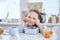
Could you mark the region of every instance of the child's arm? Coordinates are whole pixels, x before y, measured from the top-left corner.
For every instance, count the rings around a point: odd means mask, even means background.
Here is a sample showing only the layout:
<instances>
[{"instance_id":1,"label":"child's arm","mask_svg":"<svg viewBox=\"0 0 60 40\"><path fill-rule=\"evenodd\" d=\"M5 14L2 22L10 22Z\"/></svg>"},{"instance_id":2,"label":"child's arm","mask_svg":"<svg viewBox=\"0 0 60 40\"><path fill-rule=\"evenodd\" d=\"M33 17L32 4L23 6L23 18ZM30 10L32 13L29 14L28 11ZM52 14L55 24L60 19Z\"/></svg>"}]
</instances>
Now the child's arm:
<instances>
[{"instance_id":1,"label":"child's arm","mask_svg":"<svg viewBox=\"0 0 60 40\"><path fill-rule=\"evenodd\" d=\"M38 21L36 21L36 24L39 28L41 33L43 34L43 30L44 28L43 24Z\"/></svg>"},{"instance_id":2,"label":"child's arm","mask_svg":"<svg viewBox=\"0 0 60 40\"><path fill-rule=\"evenodd\" d=\"M22 29L23 27L24 29L25 22L23 20L20 25Z\"/></svg>"},{"instance_id":3,"label":"child's arm","mask_svg":"<svg viewBox=\"0 0 60 40\"><path fill-rule=\"evenodd\" d=\"M23 28L24 28L25 23L26 25L27 19L28 18L24 18L22 21L20 26Z\"/></svg>"},{"instance_id":4,"label":"child's arm","mask_svg":"<svg viewBox=\"0 0 60 40\"><path fill-rule=\"evenodd\" d=\"M41 23L37 23L37 26L41 29L43 29L44 28L42 24Z\"/></svg>"},{"instance_id":5,"label":"child's arm","mask_svg":"<svg viewBox=\"0 0 60 40\"><path fill-rule=\"evenodd\" d=\"M43 28L44 28L42 23L39 22L39 20L36 20L36 24L39 28L43 30Z\"/></svg>"}]
</instances>

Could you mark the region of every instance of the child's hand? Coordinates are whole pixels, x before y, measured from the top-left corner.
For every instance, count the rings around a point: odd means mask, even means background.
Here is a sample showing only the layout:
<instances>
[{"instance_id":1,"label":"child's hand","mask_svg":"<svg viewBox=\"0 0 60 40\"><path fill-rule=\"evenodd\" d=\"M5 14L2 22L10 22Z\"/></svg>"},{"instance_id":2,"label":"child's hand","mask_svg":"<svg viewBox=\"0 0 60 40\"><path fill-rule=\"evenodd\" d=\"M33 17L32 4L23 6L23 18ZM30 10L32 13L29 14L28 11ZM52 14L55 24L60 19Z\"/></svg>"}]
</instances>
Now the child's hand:
<instances>
[{"instance_id":1,"label":"child's hand","mask_svg":"<svg viewBox=\"0 0 60 40\"><path fill-rule=\"evenodd\" d=\"M40 20L36 19L35 23L36 23L37 26L40 22Z\"/></svg>"},{"instance_id":2,"label":"child's hand","mask_svg":"<svg viewBox=\"0 0 60 40\"><path fill-rule=\"evenodd\" d=\"M28 18L24 17L23 20L26 24L27 20L28 22Z\"/></svg>"},{"instance_id":3,"label":"child's hand","mask_svg":"<svg viewBox=\"0 0 60 40\"><path fill-rule=\"evenodd\" d=\"M41 29L43 29L43 26L40 22L40 20L36 20L36 25Z\"/></svg>"}]
</instances>

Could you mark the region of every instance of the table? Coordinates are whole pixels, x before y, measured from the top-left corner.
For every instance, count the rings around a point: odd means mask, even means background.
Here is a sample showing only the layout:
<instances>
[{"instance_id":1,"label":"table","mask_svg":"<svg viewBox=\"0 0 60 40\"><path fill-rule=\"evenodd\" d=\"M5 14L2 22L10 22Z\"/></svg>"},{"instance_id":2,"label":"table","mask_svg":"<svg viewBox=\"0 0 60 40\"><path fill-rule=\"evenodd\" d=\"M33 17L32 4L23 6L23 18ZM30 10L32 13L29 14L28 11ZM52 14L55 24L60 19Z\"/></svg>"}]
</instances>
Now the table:
<instances>
[{"instance_id":1,"label":"table","mask_svg":"<svg viewBox=\"0 0 60 40\"><path fill-rule=\"evenodd\" d=\"M11 36L7 35L2 36L2 39L0 36L0 39L4 40L8 40L9 37L9 40L56 40L57 36L57 34L56 33L52 33L54 34L50 37L52 38L47 39L46 37L45 39L43 35L39 33L35 35L29 34L20 33L20 34L16 36L13 36L9 35Z\"/></svg>"},{"instance_id":2,"label":"table","mask_svg":"<svg viewBox=\"0 0 60 40\"><path fill-rule=\"evenodd\" d=\"M11 36L5 35L4 34L1 38L0 36L0 40L7 40L7 37L9 37L9 40L56 40L57 39L57 35L55 31L54 34L50 37L52 38L47 39L43 37L43 35L39 33L40 34L33 35L21 33L20 32L19 36L13 36L9 35ZM5 25L8 26L6 25L10 26L11 23L8 24L4 23L4 25L3 24L2 22L0 25L4 26L5 26ZM11 25L15 26L17 25L18 27L18 22L16 25L14 24ZM50 25L50 24L49 23L49 25ZM60 25L60 24L59 23L59 25ZM53 24L53 26L54 26L54 25ZM6 39L3 39L4 38Z\"/></svg>"},{"instance_id":3,"label":"table","mask_svg":"<svg viewBox=\"0 0 60 40\"><path fill-rule=\"evenodd\" d=\"M4 22L0 22L0 26L17 26L21 24L18 22L14 23Z\"/></svg>"}]
</instances>

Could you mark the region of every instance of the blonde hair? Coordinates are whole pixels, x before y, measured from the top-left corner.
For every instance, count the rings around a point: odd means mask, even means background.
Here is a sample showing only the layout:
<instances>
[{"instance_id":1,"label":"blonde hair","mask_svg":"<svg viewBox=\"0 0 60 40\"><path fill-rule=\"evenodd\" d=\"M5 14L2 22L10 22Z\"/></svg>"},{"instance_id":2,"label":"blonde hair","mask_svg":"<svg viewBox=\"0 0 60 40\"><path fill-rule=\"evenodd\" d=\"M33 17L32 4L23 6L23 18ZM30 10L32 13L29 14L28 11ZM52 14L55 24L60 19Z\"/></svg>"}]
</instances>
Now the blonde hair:
<instances>
[{"instance_id":1,"label":"blonde hair","mask_svg":"<svg viewBox=\"0 0 60 40\"><path fill-rule=\"evenodd\" d=\"M29 12L36 12L38 14L38 18L40 21L40 23L43 23L43 20L42 15L46 15L45 14L37 10L33 9L32 9L27 13L26 18L29 14Z\"/></svg>"}]
</instances>

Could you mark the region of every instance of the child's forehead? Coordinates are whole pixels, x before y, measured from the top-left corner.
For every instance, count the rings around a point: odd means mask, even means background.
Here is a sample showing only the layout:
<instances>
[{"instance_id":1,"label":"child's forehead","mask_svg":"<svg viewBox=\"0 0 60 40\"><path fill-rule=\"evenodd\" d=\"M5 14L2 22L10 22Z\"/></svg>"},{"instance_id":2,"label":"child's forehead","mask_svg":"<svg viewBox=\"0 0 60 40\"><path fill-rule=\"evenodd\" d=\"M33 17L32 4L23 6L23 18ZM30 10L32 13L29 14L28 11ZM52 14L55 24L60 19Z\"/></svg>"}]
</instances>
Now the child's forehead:
<instances>
[{"instance_id":1,"label":"child's forehead","mask_svg":"<svg viewBox=\"0 0 60 40\"><path fill-rule=\"evenodd\" d=\"M36 12L32 11L28 13L31 15L38 15Z\"/></svg>"},{"instance_id":2,"label":"child's forehead","mask_svg":"<svg viewBox=\"0 0 60 40\"><path fill-rule=\"evenodd\" d=\"M31 12L29 13L30 15L29 16L36 18L38 17L38 14L35 12Z\"/></svg>"}]
</instances>

